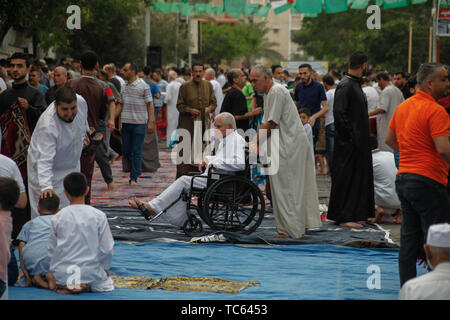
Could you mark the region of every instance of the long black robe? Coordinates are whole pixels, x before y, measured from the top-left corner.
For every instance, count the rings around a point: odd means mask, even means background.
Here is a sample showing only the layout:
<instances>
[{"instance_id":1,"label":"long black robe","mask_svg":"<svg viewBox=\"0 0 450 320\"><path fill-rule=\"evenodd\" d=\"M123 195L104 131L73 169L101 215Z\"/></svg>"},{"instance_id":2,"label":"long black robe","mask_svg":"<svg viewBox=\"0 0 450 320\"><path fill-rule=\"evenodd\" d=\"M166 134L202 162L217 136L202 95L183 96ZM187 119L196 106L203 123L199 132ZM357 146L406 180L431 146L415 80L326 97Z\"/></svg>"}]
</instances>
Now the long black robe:
<instances>
[{"instance_id":1,"label":"long black robe","mask_svg":"<svg viewBox=\"0 0 450 320\"><path fill-rule=\"evenodd\" d=\"M335 128L334 149L332 167L332 182L329 207L327 218L338 223L365 221L374 216L374 192L372 158L369 142L369 126L367 100L361 88L361 79L347 74L344 79L339 83L336 90L333 111Z\"/></svg>"}]
</instances>

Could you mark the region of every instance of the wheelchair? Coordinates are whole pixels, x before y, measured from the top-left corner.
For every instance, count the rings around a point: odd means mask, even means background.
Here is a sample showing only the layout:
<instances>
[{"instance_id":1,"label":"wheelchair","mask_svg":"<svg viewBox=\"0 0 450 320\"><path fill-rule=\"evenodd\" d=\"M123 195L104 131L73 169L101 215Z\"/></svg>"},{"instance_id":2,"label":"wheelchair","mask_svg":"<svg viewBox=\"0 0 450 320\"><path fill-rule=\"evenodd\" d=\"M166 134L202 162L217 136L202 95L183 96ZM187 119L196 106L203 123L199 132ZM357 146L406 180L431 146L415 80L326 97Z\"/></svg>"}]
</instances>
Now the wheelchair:
<instances>
[{"instance_id":1,"label":"wheelchair","mask_svg":"<svg viewBox=\"0 0 450 320\"><path fill-rule=\"evenodd\" d=\"M182 198L187 203L187 219L182 228L185 234L189 236L193 236L201 234L203 230L201 219L212 229L218 231L236 232L244 234L250 234L258 228L264 218L265 208L265 204L264 197L261 191L253 181L251 181L250 175L249 152L246 147L245 168L243 171L229 172L224 172L210 167L207 175L202 175L197 172L187 174L192 177L190 189L183 191L181 195L170 205L155 216L151 216L145 206L139 208L146 219L152 221L162 214L173 205ZM194 181L197 179L207 179L205 188L198 188L194 187ZM198 217L194 214L197 212Z\"/></svg>"}]
</instances>

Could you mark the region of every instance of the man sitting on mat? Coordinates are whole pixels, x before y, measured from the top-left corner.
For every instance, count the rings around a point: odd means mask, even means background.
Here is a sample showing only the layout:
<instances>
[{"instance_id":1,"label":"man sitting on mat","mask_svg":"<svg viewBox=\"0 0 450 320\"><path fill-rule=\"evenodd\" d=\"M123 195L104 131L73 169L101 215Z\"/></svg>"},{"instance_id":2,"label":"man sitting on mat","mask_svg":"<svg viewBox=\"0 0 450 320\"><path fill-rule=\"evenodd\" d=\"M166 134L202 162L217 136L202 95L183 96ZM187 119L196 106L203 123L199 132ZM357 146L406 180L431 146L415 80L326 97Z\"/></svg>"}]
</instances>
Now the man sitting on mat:
<instances>
[{"instance_id":1,"label":"man sitting on mat","mask_svg":"<svg viewBox=\"0 0 450 320\"><path fill-rule=\"evenodd\" d=\"M245 139L236 132L236 123L233 115L227 112L223 112L216 116L214 123L216 129L215 134L216 138L220 140L215 156L206 156L199 165L199 170L203 172L202 167L206 168L201 175L207 177L209 167L214 166L214 168L224 172L230 172L241 171L245 169ZM181 198L175 204L171 205L175 200L179 198L183 190L189 190L191 185L192 176L185 175L180 177L157 197L149 202L144 204L153 216L165 210L164 218L171 224L181 227L187 219L186 206L186 202ZM207 178L194 178L193 188L205 188L207 184ZM137 208L143 204L143 202L134 197L128 201L131 207Z\"/></svg>"}]
</instances>

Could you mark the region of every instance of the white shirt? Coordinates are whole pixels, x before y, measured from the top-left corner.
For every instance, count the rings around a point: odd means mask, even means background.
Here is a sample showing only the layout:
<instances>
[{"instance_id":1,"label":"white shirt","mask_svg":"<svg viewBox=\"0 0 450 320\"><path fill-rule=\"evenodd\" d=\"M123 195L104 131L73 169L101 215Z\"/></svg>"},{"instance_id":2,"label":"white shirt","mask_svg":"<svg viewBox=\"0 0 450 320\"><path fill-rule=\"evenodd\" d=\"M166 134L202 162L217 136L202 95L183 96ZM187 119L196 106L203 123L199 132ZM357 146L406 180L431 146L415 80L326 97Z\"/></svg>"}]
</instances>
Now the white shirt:
<instances>
[{"instance_id":1,"label":"white shirt","mask_svg":"<svg viewBox=\"0 0 450 320\"><path fill-rule=\"evenodd\" d=\"M50 104L40 117L33 133L28 151L27 159L29 198L31 209L31 217L33 218L39 215L37 211L37 199L40 193L47 189L51 189L59 195L60 199L60 209L69 204L67 197L63 194L63 180L66 175L75 171L80 171L80 159L82 151L84 137L89 128L87 120L87 104L83 97L77 94L77 101L78 111L72 123L67 123L60 119L57 113L54 102Z\"/></svg>"},{"instance_id":2,"label":"white shirt","mask_svg":"<svg viewBox=\"0 0 450 320\"><path fill-rule=\"evenodd\" d=\"M118 79L121 85L121 88L123 88L126 84L125 80L121 77L121 76L117 75L112 78L114 78Z\"/></svg>"},{"instance_id":3,"label":"white shirt","mask_svg":"<svg viewBox=\"0 0 450 320\"><path fill-rule=\"evenodd\" d=\"M6 177L14 179L18 184L19 185L20 193L25 192L25 188L21 174L19 168L18 168L16 163L11 159L1 154L0 155L0 177Z\"/></svg>"},{"instance_id":4,"label":"white shirt","mask_svg":"<svg viewBox=\"0 0 450 320\"><path fill-rule=\"evenodd\" d=\"M334 103L334 99L336 88L335 88L328 90L326 93L328 108L328 110L326 114L325 115L325 126L334 123L333 108Z\"/></svg>"},{"instance_id":5,"label":"white shirt","mask_svg":"<svg viewBox=\"0 0 450 320\"><path fill-rule=\"evenodd\" d=\"M374 184L375 194L375 205L383 208L400 209L400 201L398 198L395 188L395 183L396 175L398 170L395 164L395 161L393 153L385 151L381 151L377 150L372 151Z\"/></svg>"},{"instance_id":6,"label":"white shirt","mask_svg":"<svg viewBox=\"0 0 450 320\"><path fill-rule=\"evenodd\" d=\"M245 139L234 130L233 132L229 134L224 138L220 140L217 150L214 156L206 156L207 163L213 165L217 169L227 171L241 171L245 169L245 146L246 144ZM203 173L207 175L207 170Z\"/></svg>"},{"instance_id":7,"label":"white shirt","mask_svg":"<svg viewBox=\"0 0 450 320\"><path fill-rule=\"evenodd\" d=\"M168 85L166 89L166 94L164 102L167 106L167 119L166 136L166 140L167 146L169 146L173 132L177 128L178 124L179 111L176 107L178 97L179 89L181 85L180 81L172 80Z\"/></svg>"},{"instance_id":8,"label":"white shirt","mask_svg":"<svg viewBox=\"0 0 450 320\"><path fill-rule=\"evenodd\" d=\"M426 274L416 278L408 280L402 287L399 293L398 300L450 300L450 263L439 263L434 270Z\"/></svg>"},{"instance_id":9,"label":"white shirt","mask_svg":"<svg viewBox=\"0 0 450 320\"><path fill-rule=\"evenodd\" d=\"M0 92L5 91L7 88L7 86L4 80L2 80L4 79L0 77Z\"/></svg>"},{"instance_id":10,"label":"white shirt","mask_svg":"<svg viewBox=\"0 0 450 320\"><path fill-rule=\"evenodd\" d=\"M224 75L222 74L217 77L217 81L218 81L221 87L222 88L225 84L227 81Z\"/></svg>"},{"instance_id":11,"label":"white shirt","mask_svg":"<svg viewBox=\"0 0 450 320\"><path fill-rule=\"evenodd\" d=\"M217 116L220 112L222 104L224 97L223 90L222 92L222 87L218 81L214 79L209 81L212 84L216 99L217 105L215 111L215 115Z\"/></svg>"},{"instance_id":12,"label":"white shirt","mask_svg":"<svg viewBox=\"0 0 450 320\"><path fill-rule=\"evenodd\" d=\"M378 103L379 97L379 95L376 89L371 86L367 86L363 88L362 89L366 96L368 105L368 111L374 111L376 108Z\"/></svg>"},{"instance_id":13,"label":"white shirt","mask_svg":"<svg viewBox=\"0 0 450 320\"><path fill-rule=\"evenodd\" d=\"M311 125L308 123L306 123L303 125L309 142L311 153L314 160L314 149L313 138Z\"/></svg>"},{"instance_id":14,"label":"white shirt","mask_svg":"<svg viewBox=\"0 0 450 320\"><path fill-rule=\"evenodd\" d=\"M385 139L389 124L390 121L398 105L404 101L404 97L402 93L398 88L391 84L382 90L378 103L377 108L385 110L385 112L377 115L377 130L378 146L380 150L393 152L393 149L385 143Z\"/></svg>"},{"instance_id":15,"label":"white shirt","mask_svg":"<svg viewBox=\"0 0 450 320\"><path fill-rule=\"evenodd\" d=\"M53 216L51 230L48 242L48 255L50 263L50 271L55 277L56 283L60 285L75 284L71 281L75 280L77 270L80 277L80 283L88 284L106 281L108 277L105 271L110 269L112 263L114 242L106 216L102 211L87 205L69 205Z\"/></svg>"}]
</instances>

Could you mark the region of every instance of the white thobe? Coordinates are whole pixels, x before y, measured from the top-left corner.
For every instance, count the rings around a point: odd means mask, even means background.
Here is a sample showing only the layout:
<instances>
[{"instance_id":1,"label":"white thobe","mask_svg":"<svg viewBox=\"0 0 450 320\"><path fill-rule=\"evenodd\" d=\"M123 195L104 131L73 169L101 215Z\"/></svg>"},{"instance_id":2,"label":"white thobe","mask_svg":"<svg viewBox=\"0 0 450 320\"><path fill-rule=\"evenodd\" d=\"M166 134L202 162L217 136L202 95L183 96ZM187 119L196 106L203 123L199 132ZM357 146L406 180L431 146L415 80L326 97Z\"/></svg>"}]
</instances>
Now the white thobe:
<instances>
[{"instance_id":1,"label":"white thobe","mask_svg":"<svg viewBox=\"0 0 450 320\"><path fill-rule=\"evenodd\" d=\"M52 189L60 198L60 209L69 205L69 201L63 192L63 180L68 173L80 171L80 159L82 151L84 137L89 128L87 120L87 104L82 96L77 95L77 101L78 111L72 123L68 123L61 120L57 114L54 103L51 103L39 119L32 135L27 158L29 199L31 208L31 218L33 219L39 215L37 209L38 199L41 192L47 189Z\"/></svg>"},{"instance_id":2,"label":"white thobe","mask_svg":"<svg viewBox=\"0 0 450 320\"><path fill-rule=\"evenodd\" d=\"M221 112L221 108L223 100L224 100L224 96L221 85L218 81L213 79L214 80L210 80L211 85L212 84L217 104L215 111L215 116L216 116ZM211 144L213 144L215 139L214 134L214 129L215 127L213 121L211 121L210 129L211 131L210 140L211 138Z\"/></svg>"},{"instance_id":3,"label":"white thobe","mask_svg":"<svg viewBox=\"0 0 450 320\"><path fill-rule=\"evenodd\" d=\"M378 104L379 96L378 92L377 91L374 87L370 86L367 86L363 88L362 89L365 94L367 99L368 109L369 112L375 110Z\"/></svg>"},{"instance_id":4,"label":"white thobe","mask_svg":"<svg viewBox=\"0 0 450 320\"><path fill-rule=\"evenodd\" d=\"M374 184L375 194L375 205L387 209L393 209L394 213L398 209L400 209L400 202L395 189L395 183L396 175L398 170L395 164L394 154L387 151L372 150Z\"/></svg>"},{"instance_id":5,"label":"white thobe","mask_svg":"<svg viewBox=\"0 0 450 320\"><path fill-rule=\"evenodd\" d=\"M111 278L106 274L105 270L109 270L112 262L114 241L111 232L106 216L102 211L87 205L70 205L57 213L53 218L51 224L51 230L48 242L49 271L54 275L57 284L65 286L80 284L90 284L92 291L110 291L114 289L113 282Z\"/></svg>"},{"instance_id":6,"label":"white thobe","mask_svg":"<svg viewBox=\"0 0 450 320\"><path fill-rule=\"evenodd\" d=\"M392 148L386 144L385 139L389 123L398 105L404 101L404 97L402 93L398 88L391 84L384 88L381 92L377 108L385 110L385 112L377 115L377 132L378 148L383 151L388 151L393 152Z\"/></svg>"},{"instance_id":7,"label":"white thobe","mask_svg":"<svg viewBox=\"0 0 450 320\"><path fill-rule=\"evenodd\" d=\"M450 300L450 263L439 263L434 270L426 274L419 277L408 280L402 287L399 293L399 300Z\"/></svg>"},{"instance_id":8,"label":"white thobe","mask_svg":"<svg viewBox=\"0 0 450 320\"><path fill-rule=\"evenodd\" d=\"M245 169L245 139L234 130L224 138L220 140L215 156L205 156L208 165L214 166L218 170L228 172L240 171ZM183 190L189 191L193 176L181 176L157 197L149 202L150 205L154 212L158 213L169 207L181 194ZM176 226L182 226L187 219L186 206L186 202L180 199L161 216L166 221ZM193 186L197 188L202 188L206 187L207 181L208 169L201 175L204 177L195 178Z\"/></svg>"},{"instance_id":9,"label":"white thobe","mask_svg":"<svg viewBox=\"0 0 450 320\"><path fill-rule=\"evenodd\" d=\"M304 234L306 228L321 227L318 196L313 158L305 130L298 115L297 109L288 90L281 85L274 83L269 92L264 98L264 110L263 123L274 122L279 132L279 156L278 171L269 176L270 181L275 222L278 233L288 235L293 238L299 238ZM268 145L270 145L276 136L273 132L269 138Z\"/></svg>"},{"instance_id":10,"label":"white thobe","mask_svg":"<svg viewBox=\"0 0 450 320\"><path fill-rule=\"evenodd\" d=\"M164 102L167 106L167 117L166 138L166 142L169 147L170 142L173 132L177 128L178 124L178 120L179 114L178 110L176 107L178 96L179 90L181 83L174 80L169 83L166 89L166 96Z\"/></svg>"}]
</instances>

